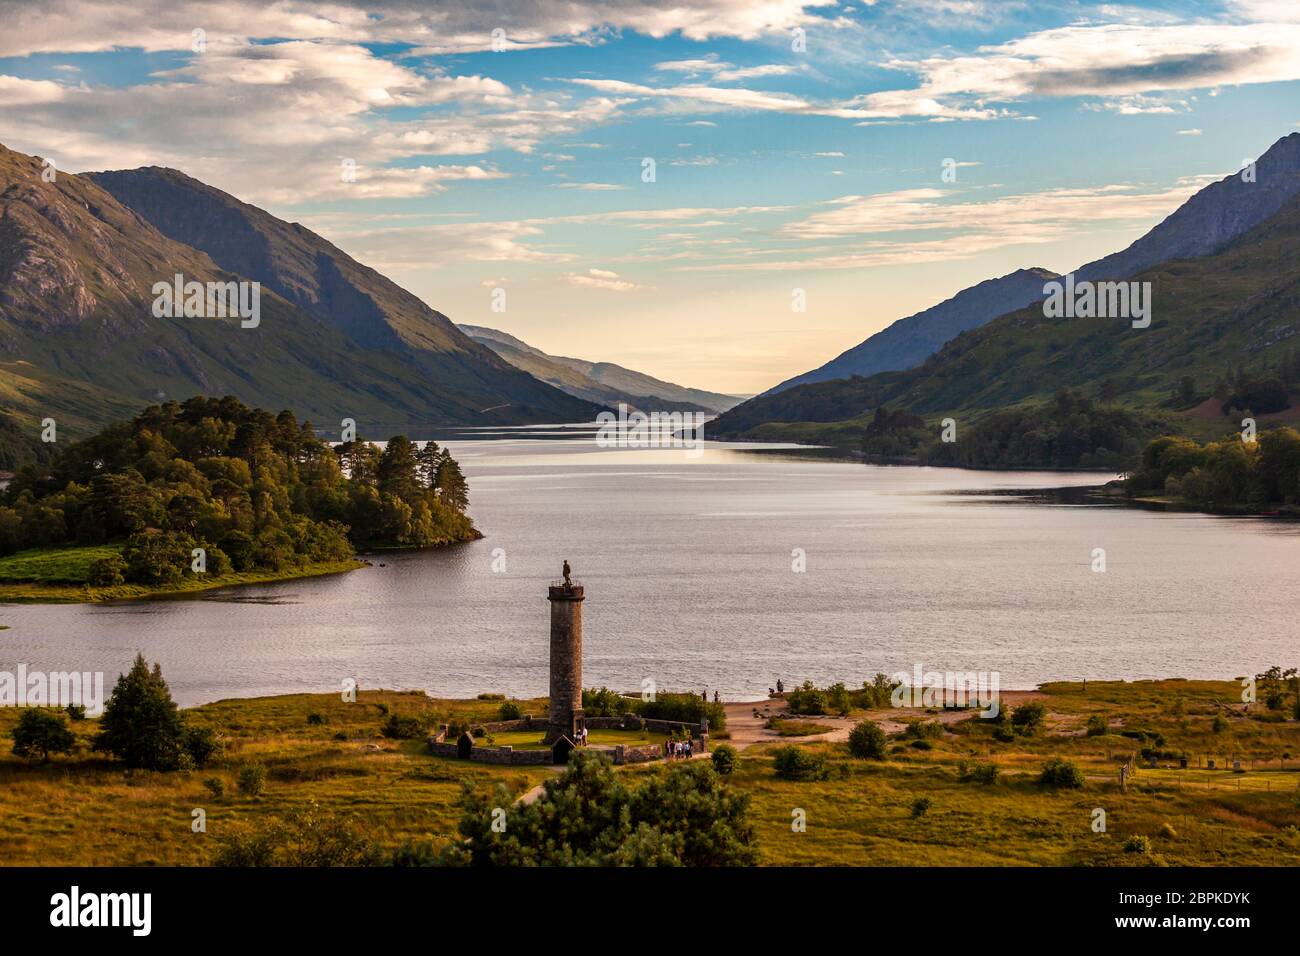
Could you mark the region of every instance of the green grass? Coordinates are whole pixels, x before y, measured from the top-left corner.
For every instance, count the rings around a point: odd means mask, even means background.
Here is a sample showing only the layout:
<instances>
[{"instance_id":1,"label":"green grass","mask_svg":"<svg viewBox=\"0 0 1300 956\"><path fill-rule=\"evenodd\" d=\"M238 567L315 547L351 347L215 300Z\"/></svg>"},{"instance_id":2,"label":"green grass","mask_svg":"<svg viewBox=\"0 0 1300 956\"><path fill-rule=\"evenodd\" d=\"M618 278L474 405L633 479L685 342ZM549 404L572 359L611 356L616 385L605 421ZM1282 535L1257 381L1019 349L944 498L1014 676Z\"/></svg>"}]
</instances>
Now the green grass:
<instances>
[{"instance_id":1,"label":"green grass","mask_svg":"<svg viewBox=\"0 0 1300 956\"><path fill-rule=\"evenodd\" d=\"M834 731L834 727L808 720L775 719L771 722L771 729L775 730L780 737L796 737L825 734Z\"/></svg>"},{"instance_id":2,"label":"green grass","mask_svg":"<svg viewBox=\"0 0 1300 956\"><path fill-rule=\"evenodd\" d=\"M821 740L798 745L826 755L832 772L829 780L800 783L775 778L771 742L744 750L727 785L748 794L764 865L996 866L1011 865L1300 865L1300 721L1260 721L1261 707L1242 713L1237 682L1164 681L1046 684L1047 729L1039 735L998 742L988 724L974 717L955 723L924 752L905 746L882 762L854 759L843 744ZM353 815L357 825L390 850L411 839L443 845L455 838L461 783L522 793L553 773L547 767L498 767L429 755L422 739L390 741L379 734L389 714L417 717L424 726L496 720L501 700L434 700L419 692L365 691L351 704L334 694L224 700L189 710L187 720L214 728L226 745L216 765L189 773L133 773L88 749L96 721L74 722L79 750L43 766L11 755L7 738L21 711L0 707L0 860L11 865L202 865L210 860L220 837L239 824L265 824L315 800L326 812ZM1138 729L1163 735L1162 749L1191 756L1189 769L1140 767L1123 793L1118 786L1118 765L1143 746L1121 732ZM1074 761L1086 777L1082 789L1053 791L1038 786L1037 775L1050 756ZM247 762L266 768L267 792L258 799L238 795L234 780ZM993 785L961 780L957 764L962 760L996 764L1000 774ZM592 743L659 742L659 735L593 730ZM1106 735L1088 738L1081 731L1092 714L1103 714L1117 725ZM1152 856L1123 852L1124 840L1138 834L1151 839ZM1232 754L1241 757L1246 773L1197 766L1212 755L1222 768ZM191 833L190 812L198 806L208 811L208 833ZM495 735L497 744L537 742L534 731ZM202 785L210 776L222 780L227 795L215 800ZM517 701L524 712L545 713L545 699ZM1091 829L1097 807L1106 810L1106 833ZM932 800L923 817L911 815L918 796ZM1211 724L1218 713L1227 713L1227 729L1215 734ZM798 810L806 821L805 832L791 830ZM619 773L646 773L651 765L633 765Z\"/></svg>"},{"instance_id":3,"label":"green grass","mask_svg":"<svg viewBox=\"0 0 1300 956\"><path fill-rule=\"evenodd\" d=\"M26 550L0 558L0 582L34 582L48 584L67 584L84 585L88 579L91 566L95 561L121 554L122 544Z\"/></svg>"},{"instance_id":4,"label":"green grass","mask_svg":"<svg viewBox=\"0 0 1300 956\"><path fill-rule=\"evenodd\" d=\"M662 745L667 738L664 734L643 731L601 730L589 730L588 743L593 746L616 746L621 744L631 746ZM488 744L484 738L477 741L477 745L498 747L511 746L516 749L545 749L546 747L537 731L503 731L491 735L493 741Z\"/></svg>"},{"instance_id":5,"label":"green grass","mask_svg":"<svg viewBox=\"0 0 1300 956\"><path fill-rule=\"evenodd\" d=\"M159 586L129 583L103 587L85 585L85 570L91 561L120 550L111 546L21 552L0 560L0 602L21 603L95 603L105 601L178 595L224 587L288 580L346 572L365 566L362 561L351 559L329 562L319 562L284 568L278 571L267 569L222 574L186 575L179 583ZM80 573L79 583L69 583L67 578L38 576L45 573L56 576Z\"/></svg>"}]
</instances>

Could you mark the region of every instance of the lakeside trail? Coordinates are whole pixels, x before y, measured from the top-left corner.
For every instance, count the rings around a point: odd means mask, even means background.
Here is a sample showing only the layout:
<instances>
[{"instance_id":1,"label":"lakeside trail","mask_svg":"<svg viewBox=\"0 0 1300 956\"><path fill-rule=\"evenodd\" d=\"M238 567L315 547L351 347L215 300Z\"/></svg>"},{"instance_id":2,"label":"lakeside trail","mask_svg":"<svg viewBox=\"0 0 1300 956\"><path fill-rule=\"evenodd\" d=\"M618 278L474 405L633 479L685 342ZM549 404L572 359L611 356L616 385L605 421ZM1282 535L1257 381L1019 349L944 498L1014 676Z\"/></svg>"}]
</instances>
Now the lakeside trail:
<instances>
[{"instance_id":1,"label":"lakeside trail","mask_svg":"<svg viewBox=\"0 0 1300 956\"><path fill-rule=\"evenodd\" d=\"M927 714L919 708L909 708L902 711L893 708L875 709L850 718L830 716L794 716L787 714L787 702L780 698L771 698L765 701L724 703L729 739L716 742L730 744L738 750L744 750L757 744L774 743L842 742L847 740L851 729L864 719L875 721L888 735L904 731L908 721ZM786 717L808 720L834 728L826 733L801 736L784 736L764 726L768 719ZM1030 699L1046 699L1046 695L1036 691L1008 691L1000 692L1000 707L1014 707ZM946 725L965 719L971 714L963 710L940 711L928 716Z\"/></svg>"}]
</instances>

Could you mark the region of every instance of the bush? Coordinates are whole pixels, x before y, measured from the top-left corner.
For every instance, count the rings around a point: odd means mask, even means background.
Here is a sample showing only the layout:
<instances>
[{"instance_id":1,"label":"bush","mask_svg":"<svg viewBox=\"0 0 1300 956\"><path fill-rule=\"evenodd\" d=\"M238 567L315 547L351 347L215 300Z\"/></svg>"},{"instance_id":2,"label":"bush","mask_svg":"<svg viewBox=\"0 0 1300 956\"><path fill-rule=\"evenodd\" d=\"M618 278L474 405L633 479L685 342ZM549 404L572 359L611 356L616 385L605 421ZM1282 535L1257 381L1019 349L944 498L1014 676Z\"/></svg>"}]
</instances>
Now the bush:
<instances>
[{"instance_id":1,"label":"bush","mask_svg":"<svg viewBox=\"0 0 1300 956\"><path fill-rule=\"evenodd\" d=\"M392 713L380 730L385 737L392 739L412 739L420 736L423 731L423 724L418 718L411 716L400 716ZM482 728L476 728L480 732ZM476 736L481 736L477 732Z\"/></svg>"},{"instance_id":2,"label":"bush","mask_svg":"<svg viewBox=\"0 0 1300 956\"><path fill-rule=\"evenodd\" d=\"M354 826L351 819L325 814L314 801L308 808L292 811L284 821L276 821L259 830L243 831L224 841L214 861L216 866L249 867L283 866L288 867L351 867L380 865L384 860L382 852L372 839Z\"/></svg>"},{"instance_id":3,"label":"bush","mask_svg":"<svg viewBox=\"0 0 1300 956\"><path fill-rule=\"evenodd\" d=\"M86 719L86 709L84 705L76 704L68 704L65 709L69 719L76 723Z\"/></svg>"},{"instance_id":4,"label":"bush","mask_svg":"<svg viewBox=\"0 0 1300 956\"><path fill-rule=\"evenodd\" d=\"M919 817L924 815L932 805L931 798L923 796L915 799L911 806L911 813L913 817Z\"/></svg>"},{"instance_id":5,"label":"bush","mask_svg":"<svg viewBox=\"0 0 1300 956\"><path fill-rule=\"evenodd\" d=\"M972 781L987 785L994 784L998 778L999 770L995 763L975 761L968 763L963 760L957 764L959 778L963 781Z\"/></svg>"},{"instance_id":6,"label":"bush","mask_svg":"<svg viewBox=\"0 0 1300 956\"><path fill-rule=\"evenodd\" d=\"M225 793L225 789L223 781L219 778L215 777L204 779L203 784L213 799L220 799L224 797Z\"/></svg>"},{"instance_id":7,"label":"bush","mask_svg":"<svg viewBox=\"0 0 1300 956\"><path fill-rule=\"evenodd\" d=\"M629 707L646 718L695 723L707 718L710 732L726 730L726 717L723 705L708 702L693 694L659 694L654 701L628 701Z\"/></svg>"},{"instance_id":8,"label":"bush","mask_svg":"<svg viewBox=\"0 0 1300 956\"><path fill-rule=\"evenodd\" d=\"M183 735L182 746L195 767L201 767L207 764L218 750L220 745L213 730L208 727L190 727L185 729Z\"/></svg>"},{"instance_id":9,"label":"bush","mask_svg":"<svg viewBox=\"0 0 1300 956\"><path fill-rule=\"evenodd\" d=\"M1149 855L1151 851L1151 844L1149 838L1144 835L1134 835L1127 838L1123 846L1124 852L1138 854Z\"/></svg>"},{"instance_id":10,"label":"bush","mask_svg":"<svg viewBox=\"0 0 1300 956\"><path fill-rule=\"evenodd\" d=\"M826 714L828 703L826 694L815 687L811 681L805 681L800 687L787 692L786 696L788 712L792 714L817 716Z\"/></svg>"},{"instance_id":11,"label":"bush","mask_svg":"<svg viewBox=\"0 0 1300 956\"><path fill-rule=\"evenodd\" d=\"M1102 715L1094 714L1089 717L1086 726L1086 735L1089 737L1102 736L1109 733L1109 723L1107 718Z\"/></svg>"},{"instance_id":12,"label":"bush","mask_svg":"<svg viewBox=\"0 0 1300 956\"><path fill-rule=\"evenodd\" d=\"M1060 758L1052 758L1045 763L1039 778L1039 784L1054 788L1081 788L1084 784L1084 778L1078 767L1073 762Z\"/></svg>"},{"instance_id":13,"label":"bush","mask_svg":"<svg viewBox=\"0 0 1300 956\"><path fill-rule=\"evenodd\" d=\"M498 719L502 721L514 721L522 718L522 713L518 704L512 701L506 701L501 704L498 713Z\"/></svg>"},{"instance_id":14,"label":"bush","mask_svg":"<svg viewBox=\"0 0 1300 956\"><path fill-rule=\"evenodd\" d=\"M1216 714L1212 722L1211 727L1213 733L1218 734L1225 732L1229 726L1228 721L1220 714Z\"/></svg>"},{"instance_id":15,"label":"bush","mask_svg":"<svg viewBox=\"0 0 1300 956\"><path fill-rule=\"evenodd\" d=\"M99 587L109 587L124 584L127 567L126 563L120 555L113 555L92 561L88 570L87 583L92 586Z\"/></svg>"},{"instance_id":16,"label":"bush","mask_svg":"<svg viewBox=\"0 0 1300 956\"><path fill-rule=\"evenodd\" d=\"M28 708L23 710L11 734L14 742L12 752L22 758L39 758L44 762L48 762L52 753L70 754L75 744L75 737L67 726L63 714L40 708Z\"/></svg>"},{"instance_id":17,"label":"bush","mask_svg":"<svg viewBox=\"0 0 1300 956\"><path fill-rule=\"evenodd\" d=\"M157 663L151 671L143 655L138 654L128 674L120 675L100 720L100 731L93 745L95 750L108 752L125 761L128 767L159 771L173 770L181 766L185 734L183 721Z\"/></svg>"},{"instance_id":18,"label":"bush","mask_svg":"<svg viewBox=\"0 0 1300 956\"><path fill-rule=\"evenodd\" d=\"M905 735L910 738L918 740L927 739L936 739L942 737L944 731L942 723L936 720L929 721L920 719L909 721L905 728Z\"/></svg>"},{"instance_id":19,"label":"bush","mask_svg":"<svg viewBox=\"0 0 1300 956\"><path fill-rule=\"evenodd\" d=\"M864 759L882 760L886 758L887 738L882 728L874 722L864 720L856 725L850 732L848 739L848 749L853 756Z\"/></svg>"},{"instance_id":20,"label":"bush","mask_svg":"<svg viewBox=\"0 0 1300 956\"><path fill-rule=\"evenodd\" d=\"M312 712L307 715L306 720L307 724L311 726L319 726L326 723L325 718L320 713Z\"/></svg>"},{"instance_id":21,"label":"bush","mask_svg":"<svg viewBox=\"0 0 1300 956\"><path fill-rule=\"evenodd\" d=\"M729 775L734 771L738 757L736 749L729 745L724 744L713 750L711 757L714 770L721 775Z\"/></svg>"},{"instance_id":22,"label":"bush","mask_svg":"<svg viewBox=\"0 0 1300 956\"><path fill-rule=\"evenodd\" d=\"M927 739L916 739L911 742L910 746L914 749L928 751L933 749L933 743Z\"/></svg>"},{"instance_id":23,"label":"bush","mask_svg":"<svg viewBox=\"0 0 1300 956\"><path fill-rule=\"evenodd\" d=\"M1017 733L1023 736L1032 736L1042 731L1045 725L1046 709L1041 701L1027 701L1013 710L1011 722Z\"/></svg>"},{"instance_id":24,"label":"bush","mask_svg":"<svg viewBox=\"0 0 1300 956\"><path fill-rule=\"evenodd\" d=\"M789 745L779 748L773 752L775 771L779 778L796 781L822 780L829 779L830 771L824 756L795 745Z\"/></svg>"},{"instance_id":25,"label":"bush","mask_svg":"<svg viewBox=\"0 0 1300 956\"><path fill-rule=\"evenodd\" d=\"M237 789L246 796L255 797L259 796L264 792L266 775L263 767L256 764L248 764L241 768L237 777Z\"/></svg>"}]
</instances>

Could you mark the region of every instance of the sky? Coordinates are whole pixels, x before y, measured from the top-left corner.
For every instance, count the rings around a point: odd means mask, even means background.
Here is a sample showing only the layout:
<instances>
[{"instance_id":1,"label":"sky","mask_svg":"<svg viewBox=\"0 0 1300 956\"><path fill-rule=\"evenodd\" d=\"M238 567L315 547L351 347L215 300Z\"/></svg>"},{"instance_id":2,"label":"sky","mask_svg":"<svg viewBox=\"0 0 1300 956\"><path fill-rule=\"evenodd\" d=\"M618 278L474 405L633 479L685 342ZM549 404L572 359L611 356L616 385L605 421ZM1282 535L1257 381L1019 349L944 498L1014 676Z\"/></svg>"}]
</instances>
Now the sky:
<instances>
[{"instance_id":1,"label":"sky","mask_svg":"<svg viewBox=\"0 0 1300 956\"><path fill-rule=\"evenodd\" d=\"M1281 0L1123 4L949 0L808 3L801 0L476 0L472 2L105 2L0 3L0 143L77 171L169 165L317 232L459 322L501 328L548 352L625 365L683 385L748 395L821 364L891 323L987 278L1038 265L1061 273L1129 244L1206 183L1232 173L1300 125L1300 2Z\"/></svg>"}]
</instances>

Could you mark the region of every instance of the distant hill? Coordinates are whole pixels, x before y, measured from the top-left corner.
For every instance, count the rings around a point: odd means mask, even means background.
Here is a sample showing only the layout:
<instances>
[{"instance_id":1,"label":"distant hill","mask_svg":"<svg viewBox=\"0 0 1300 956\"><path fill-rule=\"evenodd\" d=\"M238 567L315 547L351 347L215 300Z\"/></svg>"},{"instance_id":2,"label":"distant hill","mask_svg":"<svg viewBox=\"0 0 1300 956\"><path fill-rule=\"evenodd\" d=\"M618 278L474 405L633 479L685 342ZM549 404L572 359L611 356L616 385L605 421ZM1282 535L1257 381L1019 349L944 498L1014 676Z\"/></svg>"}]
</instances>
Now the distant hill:
<instances>
[{"instance_id":1,"label":"distant hill","mask_svg":"<svg viewBox=\"0 0 1300 956\"><path fill-rule=\"evenodd\" d=\"M509 363L571 395L606 405L622 403L646 411L690 411L721 412L738 404L742 398L677 385L613 364L550 355L507 333L486 327L461 324L458 328L476 341L492 349Z\"/></svg>"},{"instance_id":2,"label":"distant hill","mask_svg":"<svg viewBox=\"0 0 1300 956\"><path fill-rule=\"evenodd\" d=\"M1153 283L1152 323L1148 329L1135 329L1124 319L1047 318L1041 305L1032 305L960 334L916 369L804 385L751 400L713 421L712 432L718 436L857 443L875 408L899 407L935 419L944 415L968 422L996 410L1047 402L1060 389L1068 387L1084 398L1148 413L1163 410L1181 415L1189 430L1224 430L1233 422L1217 410L1219 402L1240 382L1256 379L1280 380L1294 390L1300 369L1300 195L1288 201L1279 211L1214 254L1163 263L1140 271L1132 280ZM1286 421L1299 413L1294 409L1270 417Z\"/></svg>"},{"instance_id":3,"label":"distant hill","mask_svg":"<svg viewBox=\"0 0 1300 956\"><path fill-rule=\"evenodd\" d=\"M1214 253L1278 211L1291 198L1300 193L1300 133L1292 133L1276 142L1256 163L1252 182L1236 174L1204 187L1168 217L1125 249L1075 269L1076 280L1125 278L1158 263ZM896 322L821 367L784 381L764 394L772 394L797 385L913 368L960 332L977 327L1042 298L1042 284L1057 276L1045 269L1026 269L970 287L940 304Z\"/></svg>"},{"instance_id":4,"label":"distant hill","mask_svg":"<svg viewBox=\"0 0 1300 956\"><path fill-rule=\"evenodd\" d=\"M986 280L959 293L939 304L896 322L818 368L780 383L765 394L773 394L794 386L854 376L869 376L879 372L910 368L920 363L960 332L977 327L1001 315L1043 298L1043 283L1057 277L1056 273L1040 268L1018 270L999 278Z\"/></svg>"}]
</instances>

